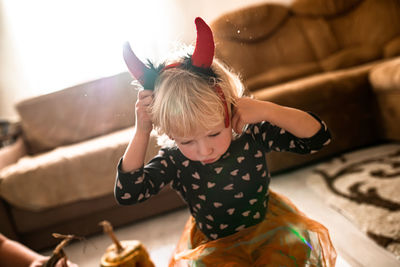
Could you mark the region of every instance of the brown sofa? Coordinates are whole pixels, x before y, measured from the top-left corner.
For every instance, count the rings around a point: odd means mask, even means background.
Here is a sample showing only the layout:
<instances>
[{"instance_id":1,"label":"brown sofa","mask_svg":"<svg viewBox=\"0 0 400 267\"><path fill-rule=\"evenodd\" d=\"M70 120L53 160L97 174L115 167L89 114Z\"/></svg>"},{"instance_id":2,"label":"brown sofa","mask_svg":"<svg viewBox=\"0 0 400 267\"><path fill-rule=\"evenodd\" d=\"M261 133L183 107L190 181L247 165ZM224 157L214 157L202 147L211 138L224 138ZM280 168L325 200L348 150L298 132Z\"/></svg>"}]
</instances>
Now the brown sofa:
<instances>
[{"instance_id":1,"label":"brown sofa","mask_svg":"<svg viewBox=\"0 0 400 267\"><path fill-rule=\"evenodd\" d=\"M268 158L272 172L284 171L349 150L384 141L400 141L400 109L395 100L400 98L399 81L394 78L399 76L400 62L395 57L400 55L400 2L396 0L297 0L290 6L263 4L242 9L222 16L212 23L216 44L216 56L227 63L240 74L249 92L258 98L314 112L327 122L333 135L333 143L320 153L304 156L281 153L271 153ZM157 196L137 206L125 207L117 206L112 195L116 163L129 141L134 123L133 109L136 96L128 73L117 75L24 101L15 106L21 117L23 137L13 144L0 150L0 158L8 156L7 166L0 166L0 217L0 231L11 238L17 239L35 249L41 249L53 245L56 241L51 238L51 232L71 233L79 235L86 235L101 231L97 224L100 220L107 219L117 226L183 206L182 201L171 189L167 189ZM152 156L157 149L154 136L147 157Z\"/></svg>"},{"instance_id":2,"label":"brown sofa","mask_svg":"<svg viewBox=\"0 0 400 267\"><path fill-rule=\"evenodd\" d=\"M132 136L134 124L134 107L136 99L136 91L131 84L132 78L128 73L122 73L117 75L82 84L53 93L25 100L16 104L22 130L22 135L16 142L0 150L0 219L0 232L11 238L16 239L34 249L38 250L54 246L58 241L51 236L52 232L69 233L84 236L102 231L98 224L102 220L109 220L115 227L173 209L181 207L185 204L172 189L168 188L148 202L131 207L119 206L114 199L113 190L117 164ZM154 134L147 153L147 160L158 151Z\"/></svg>"},{"instance_id":3,"label":"brown sofa","mask_svg":"<svg viewBox=\"0 0 400 267\"><path fill-rule=\"evenodd\" d=\"M295 0L289 7L276 4L263 4L245 8L223 15L213 22L212 26L215 36L217 56L241 75L250 93L259 99L272 101L276 103L314 112L325 120L332 132L333 142L321 152L314 155L306 156L284 153L273 153L269 155L270 167L273 172L294 167L341 152L383 141L400 141L400 126L396 122L400 121L400 108L394 100L399 98L399 91L377 89L373 90L368 77L374 67L400 55L400 2L396 0ZM384 83L387 78L375 78L375 84Z\"/></svg>"}]
</instances>

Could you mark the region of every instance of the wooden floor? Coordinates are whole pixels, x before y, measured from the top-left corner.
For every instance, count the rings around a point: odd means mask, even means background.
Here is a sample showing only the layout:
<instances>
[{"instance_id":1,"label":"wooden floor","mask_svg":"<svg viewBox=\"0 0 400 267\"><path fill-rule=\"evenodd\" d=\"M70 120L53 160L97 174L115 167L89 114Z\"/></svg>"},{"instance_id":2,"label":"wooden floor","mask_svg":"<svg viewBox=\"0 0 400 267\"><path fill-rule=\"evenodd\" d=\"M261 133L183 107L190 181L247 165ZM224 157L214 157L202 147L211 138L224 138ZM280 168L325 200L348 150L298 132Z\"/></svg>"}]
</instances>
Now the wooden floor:
<instances>
[{"instance_id":1,"label":"wooden floor","mask_svg":"<svg viewBox=\"0 0 400 267\"><path fill-rule=\"evenodd\" d=\"M338 212L330 208L323 202L321 198L307 187L306 182L307 175L312 171L313 165L309 167L273 177L271 185L271 189L288 197L304 212L310 217L322 223L329 229L332 240L338 253L337 267L347 267L351 266L356 267L362 266L385 267L391 267L400 266L400 260L396 260L393 255L377 245ZM189 212L185 209L183 209L130 225L116 230L117 237L122 240L129 240L134 239L141 240L150 253L152 259L157 267L167 266L168 260L179 238L186 220L189 216ZM81 267L88 267L99 266L100 259L107 247L111 242L107 236L103 235L99 235L89 238L86 242L74 243L69 246L65 249L66 253L70 259ZM42 253L49 255L51 251L46 251Z\"/></svg>"}]
</instances>

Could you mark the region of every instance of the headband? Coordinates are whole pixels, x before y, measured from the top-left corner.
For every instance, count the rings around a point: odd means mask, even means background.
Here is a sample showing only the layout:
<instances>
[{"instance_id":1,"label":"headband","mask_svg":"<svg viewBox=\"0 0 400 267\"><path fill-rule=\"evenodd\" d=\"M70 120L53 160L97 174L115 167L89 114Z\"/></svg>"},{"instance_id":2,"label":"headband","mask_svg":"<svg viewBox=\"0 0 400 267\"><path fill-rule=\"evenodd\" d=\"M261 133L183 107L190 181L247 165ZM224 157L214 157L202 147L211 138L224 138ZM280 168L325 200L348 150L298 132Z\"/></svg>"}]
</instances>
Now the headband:
<instances>
[{"instance_id":1,"label":"headband","mask_svg":"<svg viewBox=\"0 0 400 267\"><path fill-rule=\"evenodd\" d=\"M123 51L123 56L129 71L132 75L145 89L154 90L155 82L162 71L172 68L182 68L193 72L205 77L212 77L217 78L217 76L211 68L213 60L215 47L213 38L213 34L210 27L200 17L196 17L195 22L197 33L196 45L193 54L185 57L183 61L174 63L166 66L162 65L155 67L149 60L147 65L142 62L133 52L128 42L124 44ZM225 126L229 127L229 118L227 104L224 94L220 86L217 84L214 86L217 93L224 105L225 111Z\"/></svg>"}]
</instances>

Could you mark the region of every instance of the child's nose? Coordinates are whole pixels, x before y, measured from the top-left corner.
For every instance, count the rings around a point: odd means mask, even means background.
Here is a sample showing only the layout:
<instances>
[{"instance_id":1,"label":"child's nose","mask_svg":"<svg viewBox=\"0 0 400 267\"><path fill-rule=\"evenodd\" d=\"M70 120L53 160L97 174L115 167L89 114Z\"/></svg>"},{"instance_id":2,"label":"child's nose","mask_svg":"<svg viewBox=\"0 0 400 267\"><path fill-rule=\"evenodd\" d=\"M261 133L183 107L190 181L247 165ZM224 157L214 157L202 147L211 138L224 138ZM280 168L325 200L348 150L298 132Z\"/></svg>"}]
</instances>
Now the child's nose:
<instances>
[{"instance_id":1,"label":"child's nose","mask_svg":"<svg viewBox=\"0 0 400 267\"><path fill-rule=\"evenodd\" d=\"M199 154L203 156L207 156L211 154L212 154L213 150L213 149L210 145L205 142L200 144L199 145Z\"/></svg>"}]
</instances>

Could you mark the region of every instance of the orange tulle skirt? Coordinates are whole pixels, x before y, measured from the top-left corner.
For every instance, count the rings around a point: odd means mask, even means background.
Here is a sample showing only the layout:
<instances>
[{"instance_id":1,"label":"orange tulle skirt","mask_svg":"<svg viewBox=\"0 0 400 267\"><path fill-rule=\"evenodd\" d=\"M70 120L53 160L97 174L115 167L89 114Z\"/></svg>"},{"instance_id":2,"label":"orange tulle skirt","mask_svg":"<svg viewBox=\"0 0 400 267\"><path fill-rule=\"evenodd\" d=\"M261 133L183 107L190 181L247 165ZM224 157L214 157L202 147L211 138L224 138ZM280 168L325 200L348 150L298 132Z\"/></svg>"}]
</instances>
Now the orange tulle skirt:
<instances>
[{"instance_id":1,"label":"orange tulle skirt","mask_svg":"<svg viewBox=\"0 0 400 267\"><path fill-rule=\"evenodd\" d=\"M329 236L328 230L321 224L307 217L286 197L270 191L270 197L268 209L265 220L258 224L240 231L232 235L215 240L210 240L197 228L193 218L189 218L180 240L170 261L169 266L224 266L228 267L239 266L243 267L248 266L254 267L259 266L335 266L336 253Z\"/></svg>"}]
</instances>

